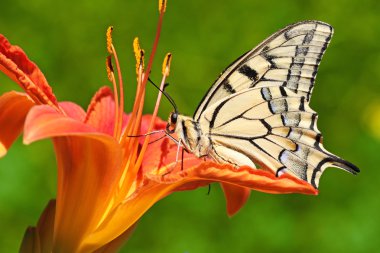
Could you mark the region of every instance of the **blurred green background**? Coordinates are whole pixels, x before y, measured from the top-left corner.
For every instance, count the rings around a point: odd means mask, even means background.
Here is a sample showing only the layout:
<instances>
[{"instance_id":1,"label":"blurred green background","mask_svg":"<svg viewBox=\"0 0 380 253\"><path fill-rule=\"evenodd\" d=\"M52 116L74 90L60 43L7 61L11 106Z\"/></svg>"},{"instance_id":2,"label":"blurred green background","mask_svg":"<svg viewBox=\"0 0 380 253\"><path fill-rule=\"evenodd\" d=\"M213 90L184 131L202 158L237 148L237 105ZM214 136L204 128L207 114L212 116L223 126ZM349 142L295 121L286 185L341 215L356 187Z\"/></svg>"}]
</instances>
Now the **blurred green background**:
<instances>
[{"instance_id":1,"label":"blurred green background","mask_svg":"<svg viewBox=\"0 0 380 253\"><path fill-rule=\"evenodd\" d=\"M206 188L174 194L156 204L142 219L136 231L122 252L188 252L376 252L380 230L379 170L380 154L380 1L374 0L347 1L341 0L304 1L246 0L211 0L169 1L164 26L152 78L160 82L161 60L168 51L174 53L168 90L184 114L192 115L198 103L216 77L233 60L282 27L299 20L316 19L330 23L335 29L335 34L320 67L311 105L319 114L318 126L324 135L324 146L334 153L356 164L363 171L356 177L335 169L328 169L320 181L320 196L287 195L270 195L254 191L248 204L233 218L227 218L223 194L217 185L213 186L209 197ZM135 86L132 39L139 35L143 47L149 52L152 44L158 15L156 1L97 1L1 0L0 31L14 44L19 44L44 72L59 99L74 101L86 107L95 91L102 85L108 84L104 63L106 54L104 33L108 25L114 25L114 40L121 62L125 79L128 112ZM56 176L54 155L50 141L42 141L25 147L20 139L0 162L0 252L17 252L25 228L36 223L47 201L55 196ZM19 88L0 73L0 92ZM157 91L148 88L146 113L151 112ZM170 104L163 101L159 115L165 119L171 110Z\"/></svg>"}]
</instances>

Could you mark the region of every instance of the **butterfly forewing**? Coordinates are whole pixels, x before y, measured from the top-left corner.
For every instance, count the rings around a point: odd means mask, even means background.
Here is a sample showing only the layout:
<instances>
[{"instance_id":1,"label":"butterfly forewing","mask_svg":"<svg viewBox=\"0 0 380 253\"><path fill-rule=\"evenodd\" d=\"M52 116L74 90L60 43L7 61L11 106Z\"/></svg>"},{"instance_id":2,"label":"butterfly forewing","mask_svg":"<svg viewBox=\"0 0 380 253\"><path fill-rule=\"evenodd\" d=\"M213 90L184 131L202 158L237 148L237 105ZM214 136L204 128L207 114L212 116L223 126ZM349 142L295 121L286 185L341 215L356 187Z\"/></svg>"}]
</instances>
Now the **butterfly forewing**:
<instances>
[{"instance_id":1,"label":"butterfly forewing","mask_svg":"<svg viewBox=\"0 0 380 253\"><path fill-rule=\"evenodd\" d=\"M209 90L196 111L194 115L194 120L199 120L200 116L207 108L225 97L243 90L255 87L264 87L273 85L286 87L309 100L312 90L320 61L330 41L333 31L332 27L325 23L318 21L304 21L287 27L272 35L262 43L242 56L225 70Z\"/></svg>"}]
</instances>

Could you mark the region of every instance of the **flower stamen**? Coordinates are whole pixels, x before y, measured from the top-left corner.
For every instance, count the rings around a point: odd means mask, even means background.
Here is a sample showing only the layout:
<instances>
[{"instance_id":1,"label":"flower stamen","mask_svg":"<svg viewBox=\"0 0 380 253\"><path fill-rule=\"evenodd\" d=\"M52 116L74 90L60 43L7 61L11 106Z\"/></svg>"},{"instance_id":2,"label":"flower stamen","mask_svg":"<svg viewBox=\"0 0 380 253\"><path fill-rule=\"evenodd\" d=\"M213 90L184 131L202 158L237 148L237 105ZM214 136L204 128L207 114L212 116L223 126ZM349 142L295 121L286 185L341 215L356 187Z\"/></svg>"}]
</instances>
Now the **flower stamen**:
<instances>
[{"instance_id":1,"label":"flower stamen","mask_svg":"<svg viewBox=\"0 0 380 253\"><path fill-rule=\"evenodd\" d=\"M115 136L116 139L118 128L117 124L118 120L119 110L118 102L119 104L118 97L117 84L116 82L113 68L112 63L111 55L109 55L106 59L106 66L107 74L109 81L113 84L113 88L114 92L113 93L115 105L115 122L114 131L113 135Z\"/></svg>"},{"instance_id":2,"label":"flower stamen","mask_svg":"<svg viewBox=\"0 0 380 253\"><path fill-rule=\"evenodd\" d=\"M155 38L147 67L145 71L140 64L142 60L137 57L136 58L138 69L138 82L135 101L129 122L134 122L136 123L129 124L122 135L121 142L126 142L126 138L129 136L137 135L140 130L141 121L143 110L146 84L150 73L160 37L163 20L163 18L165 11L166 0L159 0L159 7L160 13ZM125 168L128 174L125 178L125 182L123 183L122 191L130 192L130 190L141 166L142 158L147 148L149 141L149 136L147 136L141 149L137 154L137 150L132 150L129 148L138 146L132 144L139 140L136 138L128 139L129 145L125 152L130 152L129 159L136 162L129 163ZM149 126L148 133L152 130L162 94L159 92L157 99L155 112L154 112ZM138 41L135 40L136 44L134 42L135 55L137 51L139 56L141 56L141 49L139 46ZM164 75L161 84L161 89L163 89L167 75Z\"/></svg>"},{"instance_id":3,"label":"flower stamen","mask_svg":"<svg viewBox=\"0 0 380 253\"><path fill-rule=\"evenodd\" d=\"M172 53L168 53L165 57L165 58L163 62L163 77L161 81L160 88L160 90L163 90L165 86L166 79L168 76L170 72L170 65L172 57ZM140 168L143 158L145 151L146 150L149 143L150 136L148 134L145 139L141 149L137 160L134 166L134 170L136 170L136 171ZM154 110L152 115L152 119L149 125L147 132L151 132L154 126L154 120L157 116L160 103L162 96L162 92L159 92L157 98Z\"/></svg>"},{"instance_id":4,"label":"flower stamen","mask_svg":"<svg viewBox=\"0 0 380 253\"><path fill-rule=\"evenodd\" d=\"M121 70L116 51L112 42L112 36L113 26L108 27L106 35L107 39L107 50L114 59L116 66L118 78L118 86L114 77L114 73L110 57L107 61L107 72L109 75L109 66L112 74L112 78L111 82L113 83L114 94L115 106L115 116L114 137L120 141L120 137L121 133L123 120L124 104L123 82L122 77ZM120 98L118 92L118 88L120 93Z\"/></svg>"}]
</instances>

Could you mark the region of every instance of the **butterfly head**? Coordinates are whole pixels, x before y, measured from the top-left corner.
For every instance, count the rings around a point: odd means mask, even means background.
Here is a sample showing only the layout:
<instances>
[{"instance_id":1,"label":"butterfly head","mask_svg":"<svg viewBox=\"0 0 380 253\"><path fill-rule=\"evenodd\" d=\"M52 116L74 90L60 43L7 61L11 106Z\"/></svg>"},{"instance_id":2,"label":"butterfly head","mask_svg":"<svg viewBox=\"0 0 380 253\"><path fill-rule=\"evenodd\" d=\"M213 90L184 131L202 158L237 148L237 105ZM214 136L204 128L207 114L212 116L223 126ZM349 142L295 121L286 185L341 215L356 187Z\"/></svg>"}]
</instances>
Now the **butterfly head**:
<instances>
[{"instance_id":1,"label":"butterfly head","mask_svg":"<svg viewBox=\"0 0 380 253\"><path fill-rule=\"evenodd\" d=\"M166 131L169 133L174 133L175 131L178 118L178 113L179 112L175 111L171 113L170 113L167 126L166 127Z\"/></svg>"}]
</instances>

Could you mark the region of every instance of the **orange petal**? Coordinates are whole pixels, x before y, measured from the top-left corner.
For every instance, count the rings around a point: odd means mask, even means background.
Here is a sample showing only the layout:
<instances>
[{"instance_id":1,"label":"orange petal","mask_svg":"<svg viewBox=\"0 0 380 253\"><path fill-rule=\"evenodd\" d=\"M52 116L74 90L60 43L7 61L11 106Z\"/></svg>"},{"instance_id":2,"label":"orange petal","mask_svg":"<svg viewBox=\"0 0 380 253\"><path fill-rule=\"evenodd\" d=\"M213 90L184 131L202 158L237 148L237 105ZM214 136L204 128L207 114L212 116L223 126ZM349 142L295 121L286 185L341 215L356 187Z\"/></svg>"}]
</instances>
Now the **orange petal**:
<instances>
[{"instance_id":1,"label":"orange petal","mask_svg":"<svg viewBox=\"0 0 380 253\"><path fill-rule=\"evenodd\" d=\"M58 167L58 183L56 212L54 232L54 245L53 252L79 252L78 248L81 242L86 235L92 231L96 230L97 226L108 212L108 206L113 204L112 200L114 191L121 173L121 147L110 137L103 135L95 139L82 136L58 137L54 138L54 143ZM99 248L101 244L94 249Z\"/></svg>"},{"instance_id":2,"label":"orange petal","mask_svg":"<svg viewBox=\"0 0 380 253\"><path fill-rule=\"evenodd\" d=\"M123 202L110 213L99 228L93 233L88 235L84 240L80 249L84 252L91 252L96 249L96 245L104 245L121 235L135 224L147 210L159 200L165 196L175 188L179 186L175 184L161 184L153 181L149 181L137 192Z\"/></svg>"},{"instance_id":3,"label":"orange petal","mask_svg":"<svg viewBox=\"0 0 380 253\"><path fill-rule=\"evenodd\" d=\"M85 121L88 124L92 126L100 132L107 134L112 136L114 132L115 122L115 107L114 96L111 89L107 86L106 86L99 89L92 99L92 100L87 110L87 115ZM127 123L128 116L124 114L123 117L123 127Z\"/></svg>"},{"instance_id":4,"label":"orange petal","mask_svg":"<svg viewBox=\"0 0 380 253\"><path fill-rule=\"evenodd\" d=\"M1 95L0 98L0 157L4 156L11 145L19 135L23 128L25 119L27 114L30 109L34 104L26 94L12 91Z\"/></svg>"},{"instance_id":5,"label":"orange petal","mask_svg":"<svg viewBox=\"0 0 380 253\"><path fill-rule=\"evenodd\" d=\"M250 195L251 190L247 188L235 186L235 185L225 183L221 183L221 185L223 189L225 195L227 207L227 213L230 217L236 214L244 205L247 201Z\"/></svg>"},{"instance_id":6,"label":"orange petal","mask_svg":"<svg viewBox=\"0 0 380 253\"><path fill-rule=\"evenodd\" d=\"M8 76L22 87L35 101L46 104L57 105L57 100L53 93L51 88L48 84L44 76L40 70L26 55L22 49L17 46L11 45L7 39L2 35L0 33L0 71L4 72Z\"/></svg>"},{"instance_id":7,"label":"orange petal","mask_svg":"<svg viewBox=\"0 0 380 253\"><path fill-rule=\"evenodd\" d=\"M98 135L104 135L97 132L95 128L80 121L69 117L62 114L50 106L44 105L39 105L41 106L36 106L30 110L25 122L24 137L24 143L28 144L34 141L46 138L61 136L74 135L84 135L91 136L95 138ZM76 114L77 112L72 113Z\"/></svg>"},{"instance_id":8,"label":"orange petal","mask_svg":"<svg viewBox=\"0 0 380 253\"><path fill-rule=\"evenodd\" d=\"M318 194L318 190L306 182L287 174L284 174L277 178L272 172L257 169L253 169L247 166L243 166L239 168L236 168L228 164L217 164L213 162L204 162L199 165L176 173L171 173L163 177L162 175L150 176L148 177L162 183L172 183L181 181L190 182L208 181L215 182L228 183L236 186L245 187L250 189L274 194L295 193L310 194L314 195Z\"/></svg>"},{"instance_id":9,"label":"orange petal","mask_svg":"<svg viewBox=\"0 0 380 253\"><path fill-rule=\"evenodd\" d=\"M135 224L128 228L125 232L115 239L106 245L95 251L93 252L96 253L108 253L119 252L120 248L124 245L134 231L137 225L137 221Z\"/></svg>"},{"instance_id":10,"label":"orange petal","mask_svg":"<svg viewBox=\"0 0 380 253\"><path fill-rule=\"evenodd\" d=\"M144 160L143 167L146 176L151 179L161 183L174 183L183 182L182 190L187 187L191 189L195 188L197 185L202 186L207 182L218 182L231 184L237 186L270 193L294 193L317 194L317 190L305 181L296 178L287 174L277 177L271 172L252 168L245 166L238 168L228 164L218 164L210 161L206 162L197 158L192 154L185 154L183 164L180 160L176 163L177 144L167 139L151 144L146 153L147 159Z\"/></svg>"},{"instance_id":11,"label":"orange petal","mask_svg":"<svg viewBox=\"0 0 380 253\"><path fill-rule=\"evenodd\" d=\"M86 117L86 113L83 109L83 108L76 104L71 102L67 102L60 102L59 105L68 117L75 119L81 122L84 122Z\"/></svg>"}]
</instances>

